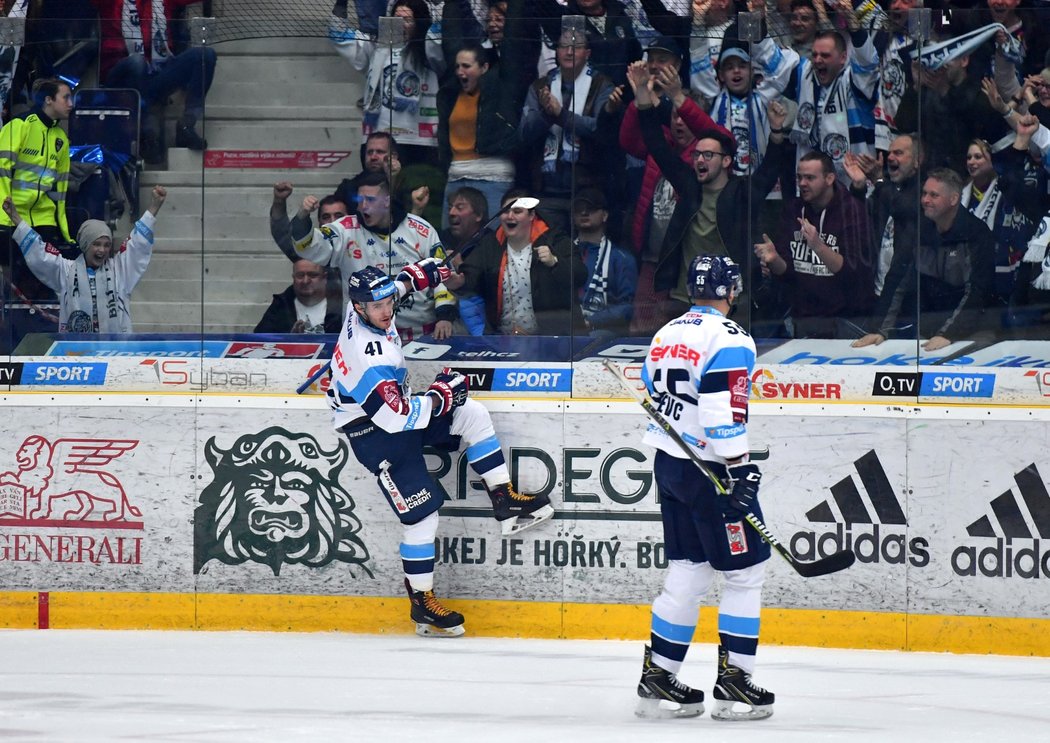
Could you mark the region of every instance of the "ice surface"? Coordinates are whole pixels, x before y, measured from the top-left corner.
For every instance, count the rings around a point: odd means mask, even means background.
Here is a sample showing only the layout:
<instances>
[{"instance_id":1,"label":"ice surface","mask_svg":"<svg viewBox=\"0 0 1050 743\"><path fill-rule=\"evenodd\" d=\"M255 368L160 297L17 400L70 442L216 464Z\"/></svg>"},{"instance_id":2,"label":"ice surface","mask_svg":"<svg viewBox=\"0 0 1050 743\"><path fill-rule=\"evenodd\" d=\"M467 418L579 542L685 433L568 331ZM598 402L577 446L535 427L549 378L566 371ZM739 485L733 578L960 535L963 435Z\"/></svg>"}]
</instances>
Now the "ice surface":
<instances>
[{"instance_id":1,"label":"ice surface","mask_svg":"<svg viewBox=\"0 0 1050 743\"><path fill-rule=\"evenodd\" d=\"M766 721L729 723L709 719L646 721L632 716L643 645L637 642L516 640L465 637L452 639L334 634L81 631L0 631L0 741L171 741L179 743L297 741L529 742L593 741L635 743L746 741L945 741L1050 740L1050 659L775 647L761 646L755 681L778 694L774 717ZM715 646L696 644L680 676L709 693L714 679Z\"/></svg>"}]
</instances>

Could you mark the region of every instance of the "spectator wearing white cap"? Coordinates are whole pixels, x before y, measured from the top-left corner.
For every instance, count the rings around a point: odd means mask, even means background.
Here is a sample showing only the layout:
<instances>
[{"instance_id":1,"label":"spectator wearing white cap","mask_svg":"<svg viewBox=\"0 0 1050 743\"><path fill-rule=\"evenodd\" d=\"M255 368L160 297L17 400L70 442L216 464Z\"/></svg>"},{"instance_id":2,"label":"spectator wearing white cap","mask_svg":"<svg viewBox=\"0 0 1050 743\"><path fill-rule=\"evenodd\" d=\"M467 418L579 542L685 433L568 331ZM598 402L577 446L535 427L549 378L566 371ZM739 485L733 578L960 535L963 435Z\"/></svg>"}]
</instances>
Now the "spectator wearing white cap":
<instances>
[{"instance_id":1,"label":"spectator wearing white cap","mask_svg":"<svg viewBox=\"0 0 1050 743\"><path fill-rule=\"evenodd\" d=\"M770 130L766 109L771 101L779 97L787 86L800 58L794 50L779 47L767 36L750 50L746 44L729 36L723 42L715 71L718 92L711 104L710 115L715 122L731 131L737 144L733 170L737 175L747 175L760 164L767 146Z\"/></svg>"},{"instance_id":2,"label":"spectator wearing white cap","mask_svg":"<svg viewBox=\"0 0 1050 743\"><path fill-rule=\"evenodd\" d=\"M10 198L4 200L2 208L15 226L14 237L24 256L27 264L40 280L58 294L60 301L59 332L80 333L131 333L130 296L147 269L152 255L156 215L168 194L162 186L154 186L150 206L135 224L129 237L114 251L111 231L105 223L98 220L86 220L77 233L77 243L83 254L74 260L64 258L24 221Z\"/></svg>"}]
</instances>

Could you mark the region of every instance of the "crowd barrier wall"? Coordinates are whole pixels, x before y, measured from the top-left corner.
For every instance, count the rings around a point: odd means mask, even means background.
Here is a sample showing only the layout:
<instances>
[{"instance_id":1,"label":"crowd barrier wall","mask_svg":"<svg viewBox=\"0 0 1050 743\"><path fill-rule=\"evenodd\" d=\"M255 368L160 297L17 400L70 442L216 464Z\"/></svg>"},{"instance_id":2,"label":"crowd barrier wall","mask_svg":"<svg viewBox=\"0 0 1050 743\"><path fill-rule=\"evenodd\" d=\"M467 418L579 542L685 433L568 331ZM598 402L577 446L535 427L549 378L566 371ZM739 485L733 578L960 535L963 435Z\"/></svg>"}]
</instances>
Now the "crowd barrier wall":
<instances>
[{"instance_id":1,"label":"crowd barrier wall","mask_svg":"<svg viewBox=\"0 0 1050 743\"><path fill-rule=\"evenodd\" d=\"M321 630L406 633L412 629L401 587L400 529L371 476L355 462L345 439L333 432L319 388L299 397L291 392L321 362L316 359L37 356L13 360L0 369L9 387L0 397L8 410L0 436L0 627ZM1050 655L1050 465L1045 458L1050 431L1046 367L972 363L907 367L835 362L839 348L780 347L777 363L758 362L752 385L752 445L770 447L761 491L766 522L802 561L849 548L859 555L855 566L836 575L804 580L774 555L764 593L763 642L825 646ZM437 545L437 592L466 615L468 632L478 635L642 639L649 633L649 602L659 592L666 563L650 450L639 442L647 418L594 360L571 363L473 359L452 364L475 377L521 488L548 493L558 512L551 524L502 539L483 489L460 454L428 453L428 465L448 496ZM409 380L425 385L445 359L412 361ZM716 592L702 611L698 642L714 639ZM617 345L629 377L640 367Z\"/></svg>"}]
</instances>

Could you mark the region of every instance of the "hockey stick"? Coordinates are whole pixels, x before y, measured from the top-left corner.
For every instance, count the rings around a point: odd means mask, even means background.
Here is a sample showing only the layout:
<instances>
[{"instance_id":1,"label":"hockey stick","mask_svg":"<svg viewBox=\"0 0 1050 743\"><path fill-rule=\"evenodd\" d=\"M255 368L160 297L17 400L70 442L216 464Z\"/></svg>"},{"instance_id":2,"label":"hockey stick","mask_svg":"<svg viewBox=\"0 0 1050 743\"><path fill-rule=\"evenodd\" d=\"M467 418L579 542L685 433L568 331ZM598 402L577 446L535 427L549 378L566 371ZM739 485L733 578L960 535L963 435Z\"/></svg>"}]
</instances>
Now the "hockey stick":
<instances>
[{"instance_id":1,"label":"hockey stick","mask_svg":"<svg viewBox=\"0 0 1050 743\"><path fill-rule=\"evenodd\" d=\"M850 567L855 562L856 556L852 550L844 550L812 562L799 562L754 513L748 512L744 518L753 529L802 577L814 577L835 573ZM662 430L679 445L696 467L708 478L720 495L729 495L725 485L694 452L681 436L659 412L648 397L636 389L611 360L606 360L602 363L618 380L623 388L630 393Z\"/></svg>"},{"instance_id":2,"label":"hockey stick","mask_svg":"<svg viewBox=\"0 0 1050 743\"><path fill-rule=\"evenodd\" d=\"M534 209L539 205L540 200L532 197L520 197L501 208L488 222L483 225L460 247L446 253L441 262L447 265L455 256L459 255L464 257L473 250L495 222L499 220L501 216L513 208ZM332 362L328 361L306 380L296 388L296 394L302 394L321 378L330 368Z\"/></svg>"}]
</instances>

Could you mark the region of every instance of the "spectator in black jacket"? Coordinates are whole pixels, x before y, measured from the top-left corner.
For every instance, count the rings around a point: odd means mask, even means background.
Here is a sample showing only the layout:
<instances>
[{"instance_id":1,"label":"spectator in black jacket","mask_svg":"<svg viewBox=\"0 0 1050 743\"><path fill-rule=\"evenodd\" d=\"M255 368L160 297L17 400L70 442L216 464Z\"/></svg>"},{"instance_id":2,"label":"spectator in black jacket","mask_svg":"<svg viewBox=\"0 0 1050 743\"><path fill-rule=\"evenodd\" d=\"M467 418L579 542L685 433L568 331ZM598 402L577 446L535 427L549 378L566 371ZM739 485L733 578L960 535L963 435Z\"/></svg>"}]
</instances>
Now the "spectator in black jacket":
<instances>
[{"instance_id":1,"label":"spectator in black jacket","mask_svg":"<svg viewBox=\"0 0 1050 743\"><path fill-rule=\"evenodd\" d=\"M463 294L480 297L484 304L487 326L499 333L510 335L567 335L583 329L583 319L577 293L587 279L587 272L578 249L565 234L549 228L534 209L515 207L502 213L500 229L494 234L487 235L462 263L460 270L464 279ZM518 188L505 193L501 207L529 193Z\"/></svg>"},{"instance_id":2,"label":"spectator in black jacket","mask_svg":"<svg viewBox=\"0 0 1050 743\"><path fill-rule=\"evenodd\" d=\"M918 338L928 338L922 345L924 351L936 351L960 340L970 339L988 325L986 312L995 274L995 248L993 235L984 223L961 205L962 178L954 171L944 167L930 172L923 186L921 201L924 217L919 224L917 249L911 254L896 254L878 304L871 332L854 342L854 348L881 344L900 323L900 317L914 312L917 306L919 314L915 321Z\"/></svg>"},{"instance_id":3,"label":"spectator in black jacket","mask_svg":"<svg viewBox=\"0 0 1050 743\"><path fill-rule=\"evenodd\" d=\"M342 321L340 294L327 292L327 273L325 268L304 259L293 263L293 283L281 293L273 295L273 300L255 329L255 333L279 333L306 334L339 333Z\"/></svg>"},{"instance_id":4,"label":"spectator in black jacket","mask_svg":"<svg viewBox=\"0 0 1050 743\"><path fill-rule=\"evenodd\" d=\"M870 243L874 254L874 295L880 296L894 255L905 252L910 253L917 240L917 227L920 214L921 171L924 164L924 148L917 134L901 134L891 140L885 159L885 175L882 161L868 156L847 153L844 158L844 168L851 181L850 190L854 198L867 201L868 223L872 231ZM872 187L868 193L869 183Z\"/></svg>"},{"instance_id":5,"label":"spectator in black jacket","mask_svg":"<svg viewBox=\"0 0 1050 743\"><path fill-rule=\"evenodd\" d=\"M590 54L586 35L565 31L559 38L557 53L558 67L529 87L518 131L522 143L531 156L530 186L540 194L544 216L551 225L568 233L570 225L570 201L576 188L601 187L610 163L609 154L616 131L612 126L603 131L599 124L600 114L613 90L612 82L589 65Z\"/></svg>"},{"instance_id":6,"label":"spectator in black jacket","mask_svg":"<svg viewBox=\"0 0 1050 743\"><path fill-rule=\"evenodd\" d=\"M620 0L569 0L564 6L556 0L532 0L526 9L531 5L532 11L529 15L538 19L546 37L554 43L562 36L562 15L584 16L591 54L590 60L595 69L609 78L617 85L625 84L625 71L627 64L642 58L642 47L637 38L632 20Z\"/></svg>"},{"instance_id":7,"label":"spectator in black jacket","mask_svg":"<svg viewBox=\"0 0 1050 743\"><path fill-rule=\"evenodd\" d=\"M650 153L677 195L677 202L663 239L655 271L654 286L655 291L671 290L671 301L664 310L668 320L684 312L689 302L685 287L689 264L695 256L704 253L727 255L742 266L754 266L753 247L762 234L758 226L759 206L775 185L779 176L793 163L793 150L785 144L783 132L787 111L778 101L770 104L768 114L772 132L765 158L750 178L731 175L736 143L733 137L717 130L699 133L694 148L691 167L674 152L663 135L653 82L645 63L634 63L628 69L628 78L634 93L644 141ZM750 283L749 272L745 272L745 292ZM748 327L749 317L737 320Z\"/></svg>"}]
</instances>

